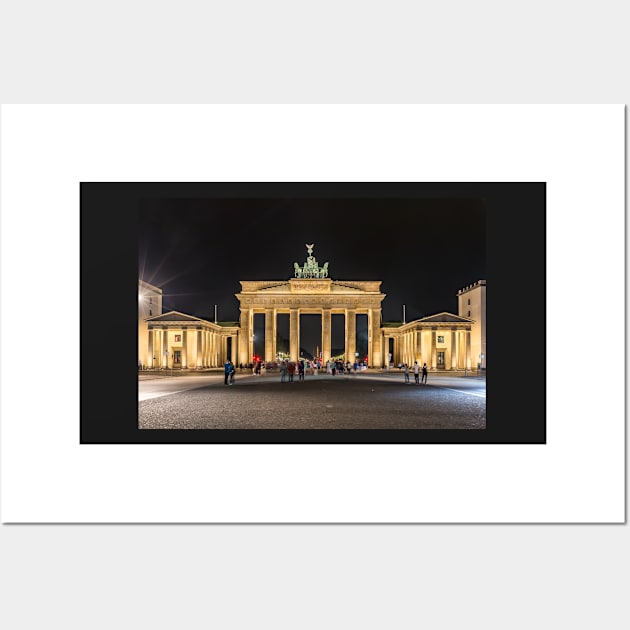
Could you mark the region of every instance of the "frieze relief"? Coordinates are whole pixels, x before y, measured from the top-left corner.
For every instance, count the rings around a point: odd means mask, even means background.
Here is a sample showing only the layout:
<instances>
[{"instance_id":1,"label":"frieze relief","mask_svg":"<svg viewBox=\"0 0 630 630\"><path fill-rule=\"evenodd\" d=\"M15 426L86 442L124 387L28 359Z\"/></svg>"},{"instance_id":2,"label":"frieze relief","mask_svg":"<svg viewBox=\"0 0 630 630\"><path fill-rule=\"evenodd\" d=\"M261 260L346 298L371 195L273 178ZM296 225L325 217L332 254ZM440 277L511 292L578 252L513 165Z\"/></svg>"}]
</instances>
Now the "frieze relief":
<instances>
[{"instance_id":1,"label":"frieze relief","mask_svg":"<svg viewBox=\"0 0 630 630\"><path fill-rule=\"evenodd\" d=\"M328 280L321 281L313 280L290 280L291 292L316 293L329 293L332 281Z\"/></svg>"},{"instance_id":2,"label":"frieze relief","mask_svg":"<svg viewBox=\"0 0 630 630\"><path fill-rule=\"evenodd\" d=\"M356 296L333 296L302 295L298 296L283 297L259 296L257 297L241 296L241 309L288 308L297 308L301 307L310 308L343 308L359 310L364 309L380 309L382 298L370 296L364 298L360 298Z\"/></svg>"}]
</instances>

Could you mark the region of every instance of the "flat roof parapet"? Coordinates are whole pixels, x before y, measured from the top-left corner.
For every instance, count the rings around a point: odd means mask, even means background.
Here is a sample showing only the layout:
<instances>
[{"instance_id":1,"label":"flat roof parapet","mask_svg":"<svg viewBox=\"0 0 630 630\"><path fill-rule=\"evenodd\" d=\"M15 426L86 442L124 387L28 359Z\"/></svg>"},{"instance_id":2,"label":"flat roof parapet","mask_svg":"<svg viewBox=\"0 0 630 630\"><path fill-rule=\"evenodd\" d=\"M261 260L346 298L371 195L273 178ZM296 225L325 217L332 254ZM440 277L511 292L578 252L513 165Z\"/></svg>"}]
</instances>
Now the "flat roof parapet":
<instances>
[{"instance_id":1,"label":"flat roof parapet","mask_svg":"<svg viewBox=\"0 0 630 630\"><path fill-rule=\"evenodd\" d=\"M482 286L486 286L486 281L485 279L483 280L479 280L472 284L466 286L458 291L457 295L460 295L475 288Z\"/></svg>"}]
</instances>

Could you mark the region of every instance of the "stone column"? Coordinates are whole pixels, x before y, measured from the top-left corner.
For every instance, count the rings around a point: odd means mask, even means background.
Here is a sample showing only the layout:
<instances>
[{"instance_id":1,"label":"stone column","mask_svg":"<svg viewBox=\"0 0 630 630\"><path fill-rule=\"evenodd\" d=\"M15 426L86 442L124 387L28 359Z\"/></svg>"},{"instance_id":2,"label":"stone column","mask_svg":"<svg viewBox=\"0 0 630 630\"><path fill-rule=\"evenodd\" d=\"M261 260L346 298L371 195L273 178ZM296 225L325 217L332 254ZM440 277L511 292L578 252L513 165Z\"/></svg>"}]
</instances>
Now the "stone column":
<instances>
[{"instance_id":1,"label":"stone column","mask_svg":"<svg viewBox=\"0 0 630 630\"><path fill-rule=\"evenodd\" d=\"M182 346L181 367L186 369L188 365L187 360L188 349L187 347L188 333L188 329L185 327L183 327L182 332Z\"/></svg>"},{"instance_id":2,"label":"stone column","mask_svg":"<svg viewBox=\"0 0 630 630\"><path fill-rule=\"evenodd\" d=\"M196 338L196 364L197 368L203 367L203 331L198 328Z\"/></svg>"},{"instance_id":3,"label":"stone column","mask_svg":"<svg viewBox=\"0 0 630 630\"><path fill-rule=\"evenodd\" d=\"M149 329L148 340L148 354L147 359L149 367L155 367L153 359L154 353L154 331Z\"/></svg>"},{"instance_id":4,"label":"stone column","mask_svg":"<svg viewBox=\"0 0 630 630\"><path fill-rule=\"evenodd\" d=\"M291 308L290 311L289 327L290 349L290 357L291 361L298 361L299 357L299 341L300 337L299 330L299 309L295 308Z\"/></svg>"},{"instance_id":5,"label":"stone column","mask_svg":"<svg viewBox=\"0 0 630 630\"><path fill-rule=\"evenodd\" d=\"M356 311L353 309L346 309L345 314L345 328L346 332L345 337L345 350L344 350L346 363L348 361L354 362L356 349Z\"/></svg>"},{"instance_id":6,"label":"stone column","mask_svg":"<svg viewBox=\"0 0 630 630\"><path fill-rule=\"evenodd\" d=\"M421 367L423 363L422 354L422 330L418 330L416 334L416 346L415 351L418 363Z\"/></svg>"},{"instance_id":7,"label":"stone column","mask_svg":"<svg viewBox=\"0 0 630 630\"><path fill-rule=\"evenodd\" d=\"M154 368L159 369L162 365L162 356L163 354L161 345L162 337L160 329L154 329L153 333L154 337L154 357L155 355Z\"/></svg>"},{"instance_id":8,"label":"stone column","mask_svg":"<svg viewBox=\"0 0 630 630\"><path fill-rule=\"evenodd\" d=\"M330 359L331 353L331 309L322 309L321 315L322 335L322 359L324 363Z\"/></svg>"},{"instance_id":9,"label":"stone column","mask_svg":"<svg viewBox=\"0 0 630 630\"><path fill-rule=\"evenodd\" d=\"M274 327L275 312L271 309L265 309L265 346L264 361L271 361L275 360L275 356L273 348L273 340L275 325Z\"/></svg>"},{"instance_id":10,"label":"stone column","mask_svg":"<svg viewBox=\"0 0 630 630\"><path fill-rule=\"evenodd\" d=\"M456 365L457 369L462 369L461 352L461 331L457 330L455 334L456 336L456 350L455 348L456 356Z\"/></svg>"},{"instance_id":11,"label":"stone column","mask_svg":"<svg viewBox=\"0 0 630 630\"><path fill-rule=\"evenodd\" d=\"M168 350L168 330L164 328L162 332L161 355L161 363L163 368L168 368L168 359L169 357L165 354Z\"/></svg>"},{"instance_id":12,"label":"stone column","mask_svg":"<svg viewBox=\"0 0 630 630\"><path fill-rule=\"evenodd\" d=\"M457 367L456 341L456 331L454 328L451 332L451 369L455 370Z\"/></svg>"},{"instance_id":13,"label":"stone column","mask_svg":"<svg viewBox=\"0 0 630 630\"><path fill-rule=\"evenodd\" d=\"M436 341L437 331L433 330L431 334L431 368L436 370L437 366L437 339Z\"/></svg>"},{"instance_id":14,"label":"stone column","mask_svg":"<svg viewBox=\"0 0 630 630\"><path fill-rule=\"evenodd\" d=\"M277 356L277 310L274 308L272 312L273 319L272 334L272 360L275 361Z\"/></svg>"},{"instance_id":15,"label":"stone column","mask_svg":"<svg viewBox=\"0 0 630 630\"><path fill-rule=\"evenodd\" d=\"M472 369L471 360L471 331L467 330L465 334L466 338L466 351L465 349L466 357L466 365L467 369Z\"/></svg>"},{"instance_id":16,"label":"stone column","mask_svg":"<svg viewBox=\"0 0 630 630\"><path fill-rule=\"evenodd\" d=\"M383 352L383 339L380 330L380 309L368 309L368 367L378 367L384 365Z\"/></svg>"},{"instance_id":17,"label":"stone column","mask_svg":"<svg viewBox=\"0 0 630 630\"><path fill-rule=\"evenodd\" d=\"M248 354L248 362L251 361L254 354L254 312L250 308L248 322L248 344L249 349Z\"/></svg>"},{"instance_id":18,"label":"stone column","mask_svg":"<svg viewBox=\"0 0 630 630\"><path fill-rule=\"evenodd\" d=\"M252 333L250 330L250 308L241 308L240 313L240 332L241 330L238 358L239 363L247 364L251 355L249 347L250 343L250 338Z\"/></svg>"}]
</instances>

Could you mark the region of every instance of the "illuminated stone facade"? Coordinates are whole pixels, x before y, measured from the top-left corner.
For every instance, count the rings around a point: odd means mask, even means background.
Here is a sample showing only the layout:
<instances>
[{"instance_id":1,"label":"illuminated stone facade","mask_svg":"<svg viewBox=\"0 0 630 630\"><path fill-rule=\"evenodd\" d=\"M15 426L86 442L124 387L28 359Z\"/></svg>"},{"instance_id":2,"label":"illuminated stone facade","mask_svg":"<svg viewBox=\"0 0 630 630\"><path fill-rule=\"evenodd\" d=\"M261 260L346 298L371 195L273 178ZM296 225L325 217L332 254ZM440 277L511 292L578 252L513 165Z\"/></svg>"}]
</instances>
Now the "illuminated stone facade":
<instances>
[{"instance_id":1,"label":"illuminated stone facade","mask_svg":"<svg viewBox=\"0 0 630 630\"><path fill-rule=\"evenodd\" d=\"M464 370L472 368L471 349L471 331L472 321L448 312L444 312L403 324L396 323L384 324L381 330L386 366L388 356L391 356L390 364L397 365L406 363L411 366L417 361L421 367L425 362L430 370Z\"/></svg>"},{"instance_id":2,"label":"illuminated stone facade","mask_svg":"<svg viewBox=\"0 0 630 630\"><path fill-rule=\"evenodd\" d=\"M162 290L157 287L139 279L138 296L138 364L146 368L148 357L148 325L147 320L152 317L162 313Z\"/></svg>"},{"instance_id":3,"label":"illuminated stone facade","mask_svg":"<svg viewBox=\"0 0 630 630\"><path fill-rule=\"evenodd\" d=\"M300 314L314 314L321 316L321 357L325 361L331 358L332 314L344 315L344 356L353 360L357 348L356 315L367 315L368 366L385 367L402 364L426 363L429 369L450 371L476 369L479 362L486 368L485 311L486 280L481 280L460 290L458 296L459 315L443 312L407 323L381 321L381 304L386 295L380 291L381 281L343 281L322 277L314 258L313 266L301 269L300 276L281 281L241 281L241 291L235 295L240 304L240 323L214 323L176 311L162 313L162 290L141 281L139 287L139 364L146 368L170 368L197 369L222 366L228 358L238 365L251 363L254 352L254 314L264 314L264 361L274 361L277 356L277 318L281 313L289 315L289 354L292 361L300 359ZM305 275L310 270L312 277Z\"/></svg>"},{"instance_id":4,"label":"illuminated stone facade","mask_svg":"<svg viewBox=\"0 0 630 630\"><path fill-rule=\"evenodd\" d=\"M472 359L474 366L480 365L482 369L486 369L487 356L486 341L486 280L480 280L461 289L457 294L458 300L458 311L459 315L473 320L471 328L471 349Z\"/></svg>"},{"instance_id":5,"label":"illuminated stone facade","mask_svg":"<svg viewBox=\"0 0 630 630\"><path fill-rule=\"evenodd\" d=\"M356 348L356 315L366 314L368 325L368 365L381 365L383 359L380 333L381 303L385 296L380 290L381 281L337 281L327 278L293 278L286 281L241 281L242 290L236 296L240 303L240 327L239 362L247 363L253 355L253 317L258 313L265 315L265 345L264 360L274 360L276 356L277 316L281 314L289 314L289 349L290 359L296 362L299 358L300 340L300 314L317 314L321 316L322 359L326 362L331 356L331 318L333 314L343 314L345 318L345 357L354 357Z\"/></svg>"},{"instance_id":6,"label":"illuminated stone facade","mask_svg":"<svg viewBox=\"0 0 630 630\"><path fill-rule=\"evenodd\" d=\"M179 368L186 369L197 369L222 366L227 359L235 356L231 349L236 349L238 342L238 327L234 325L217 324L176 311L163 313L162 290L140 279L138 294L138 366L145 369Z\"/></svg>"},{"instance_id":7,"label":"illuminated stone facade","mask_svg":"<svg viewBox=\"0 0 630 630\"><path fill-rule=\"evenodd\" d=\"M232 349L237 347L238 327L217 324L176 311L171 311L147 320L147 351L144 364L147 368L168 368L197 369L222 366L227 359L235 357Z\"/></svg>"}]
</instances>

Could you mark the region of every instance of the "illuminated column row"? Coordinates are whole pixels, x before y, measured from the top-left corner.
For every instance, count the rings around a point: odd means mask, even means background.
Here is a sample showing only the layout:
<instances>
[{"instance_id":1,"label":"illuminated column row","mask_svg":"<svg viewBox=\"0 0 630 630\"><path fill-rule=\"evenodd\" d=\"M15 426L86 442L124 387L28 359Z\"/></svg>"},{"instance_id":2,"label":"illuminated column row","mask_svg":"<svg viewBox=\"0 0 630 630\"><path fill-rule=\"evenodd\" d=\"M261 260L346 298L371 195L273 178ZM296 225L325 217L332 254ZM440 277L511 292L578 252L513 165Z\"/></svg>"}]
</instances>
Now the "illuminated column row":
<instances>
[{"instance_id":1,"label":"illuminated column row","mask_svg":"<svg viewBox=\"0 0 630 630\"><path fill-rule=\"evenodd\" d=\"M222 365L227 357L227 337L223 337L220 333L206 330L183 327L181 331L182 336L181 343L181 368L191 368L216 367ZM169 330L165 328L156 328L148 330L148 365L153 368L170 368L173 364L173 349L169 345ZM238 348L238 335L232 335L232 348Z\"/></svg>"},{"instance_id":2,"label":"illuminated column row","mask_svg":"<svg viewBox=\"0 0 630 630\"><path fill-rule=\"evenodd\" d=\"M386 358L383 346L384 339L379 335L380 325L380 309L368 309L368 327L367 334L368 350L367 354L369 365L380 365ZM253 309L247 308L241 308L240 319L240 328L238 338L238 361L244 363L249 363L254 352L253 337ZM265 323L264 361L275 360L277 353L277 309L264 309ZM356 309L345 309L345 330L344 349L346 360L354 361L357 346ZM300 308L290 308L289 313L289 354L292 361L300 360ZM325 361L329 359L332 353L332 309L326 308L321 310L321 334L322 356ZM407 353L411 352L411 341Z\"/></svg>"}]
</instances>

